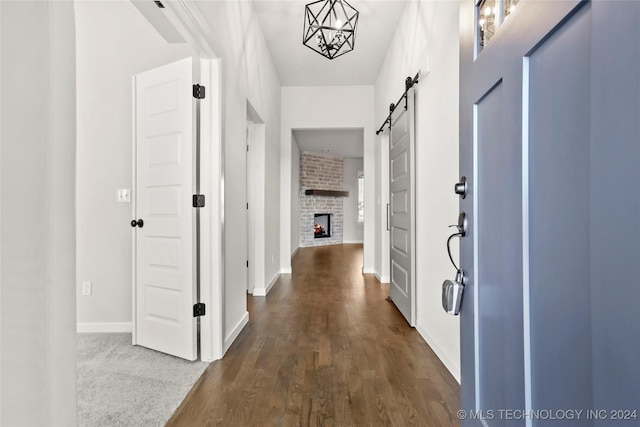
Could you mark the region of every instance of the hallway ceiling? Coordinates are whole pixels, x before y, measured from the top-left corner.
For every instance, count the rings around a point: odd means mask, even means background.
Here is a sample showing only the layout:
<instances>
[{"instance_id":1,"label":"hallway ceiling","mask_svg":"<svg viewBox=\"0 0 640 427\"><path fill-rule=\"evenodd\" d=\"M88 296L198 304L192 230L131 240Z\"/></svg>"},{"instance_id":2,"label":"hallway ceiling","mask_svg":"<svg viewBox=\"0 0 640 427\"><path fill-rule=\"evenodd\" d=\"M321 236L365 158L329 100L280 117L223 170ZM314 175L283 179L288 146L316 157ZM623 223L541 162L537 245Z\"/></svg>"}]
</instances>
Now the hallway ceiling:
<instances>
[{"instance_id":1,"label":"hallway ceiling","mask_svg":"<svg viewBox=\"0 0 640 427\"><path fill-rule=\"evenodd\" d=\"M318 153L347 158L364 158L364 132L362 128L357 129L311 129L293 130L293 136L301 152L305 151Z\"/></svg>"},{"instance_id":2,"label":"hallway ceiling","mask_svg":"<svg viewBox=\"0 0 640 427\"><path fill-rule=\"evenodd\" d=\"M354 51L333 60L327 59L302 44L305 5L313 0L253 0L256 12L282 85L287 86L373 85L403 10L407 2L403 0L348 0L350 4L360 12Z\"/></svg>"}]
</instances>

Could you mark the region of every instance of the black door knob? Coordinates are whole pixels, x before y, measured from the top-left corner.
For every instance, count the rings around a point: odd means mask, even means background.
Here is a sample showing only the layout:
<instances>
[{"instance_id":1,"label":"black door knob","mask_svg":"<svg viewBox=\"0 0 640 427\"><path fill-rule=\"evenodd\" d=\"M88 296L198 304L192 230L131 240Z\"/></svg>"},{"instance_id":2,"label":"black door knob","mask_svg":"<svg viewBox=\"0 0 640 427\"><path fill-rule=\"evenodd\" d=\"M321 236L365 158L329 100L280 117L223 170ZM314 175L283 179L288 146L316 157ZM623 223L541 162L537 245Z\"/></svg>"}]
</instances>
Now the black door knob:
<instances>
[{"instance_id":1,"label":"black door knob","mask_svg":"<svg viewBox=\"0 0 640 427\"><path fill-rule=\"evenodd\" d=\"M142 228L144 224L143 220L142 219L138 219L138 220L133 219L130 224L131 224L132 227L137 227L135 226Z\"/></svg>"},{"instance_id":2,"label":"black door knob","mask_svg":"<svg viewBox=\"0 0 640 427\"><path fill-rule=\"evenodd\" d=\"M140 228L142 228L144 224L143 220L142 219L138 219L137 222L137 226Z\"/></svg>"}]
</instances>

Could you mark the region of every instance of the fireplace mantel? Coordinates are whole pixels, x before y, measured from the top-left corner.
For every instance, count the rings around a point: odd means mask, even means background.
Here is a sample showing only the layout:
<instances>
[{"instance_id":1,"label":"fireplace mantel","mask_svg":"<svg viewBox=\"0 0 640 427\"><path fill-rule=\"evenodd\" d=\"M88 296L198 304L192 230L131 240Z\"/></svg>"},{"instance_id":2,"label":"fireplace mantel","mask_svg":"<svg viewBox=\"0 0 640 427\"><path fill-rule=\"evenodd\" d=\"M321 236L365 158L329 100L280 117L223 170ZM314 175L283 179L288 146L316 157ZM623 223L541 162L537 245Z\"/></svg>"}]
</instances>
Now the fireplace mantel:
<instances>
[{"instance_id":1,"label":"fireplace mantel","mask_svg":"<svg viewBox=\"0 0 640 427\"><path fill-rule=\"evenodd\" d=\"M318 196L339 197L348 197L350 192L346 191L329 190L313 189L308 189L306 190L305 191L305 195L312 196Z\"/></svg>"}]
</instances>

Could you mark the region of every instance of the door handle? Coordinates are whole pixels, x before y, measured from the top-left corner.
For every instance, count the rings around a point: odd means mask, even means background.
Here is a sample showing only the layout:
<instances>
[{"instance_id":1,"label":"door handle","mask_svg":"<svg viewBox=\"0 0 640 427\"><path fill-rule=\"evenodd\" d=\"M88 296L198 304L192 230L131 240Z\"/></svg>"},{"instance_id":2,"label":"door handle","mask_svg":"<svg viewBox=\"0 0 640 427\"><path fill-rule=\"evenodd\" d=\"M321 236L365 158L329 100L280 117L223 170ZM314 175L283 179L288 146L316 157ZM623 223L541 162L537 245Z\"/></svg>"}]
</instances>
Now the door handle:
<instances>
[{"instance_id":1,"label":"door handle","mask_svg":"<svg viewBox=\"0 0 640 427\"><path fill-rule=\"evenodd\" d=\"M135 226L142 228L144 224L144 222L142 219L138 219L138 220L133 219L130 224L131 224L132 227L137 227Z\"/></svg>"},{"instance_id":2,"label":"door handle","mask_svg":"<svg viewBox=\"0 0 640 427\"><path fill-rule=\"evenodd\" d=\"M461 211L458 218L458 222L456 226L459 232L461 237L465 237L466 236L467 228L467 222L466 213Z\"/></svg>"},{"instance_id":3,"label":"door handle","mask_svg":"<svg viewBox=\"0 0 640 427\"><path fill-rule=\"evenodd\" d=\"M463 199L465 199L467 191L467 180L465 176L462 176L459 182L454 185L454 190L455 194L457 194Z\"/></svg>"},{"instance_id":4,"label":"door handle","mask_svg":"<svg viewBox=\"0 0 640 427\"><path fill-rule=\"evenodd\" d=\"M460 313L461 305L464 289L465 279L464 272L455 262L451 254L450 243L454 237L462 237L466 236L467 228L467 220L465 212L460 212L457 224L450 227L456 227L458 232L451 235L447 240L447 252L450 260L456 270L456 276L454 281L449 280L445 280L442 286L442 306L446 313L453 315L457 315Z\"/></svg>"},{"instance_id":5,"label":"door handle","mask_svg":"<svg viewBox=\"0 0 640 427\"><path fill-rule=\"evenodd\" d=\"M465 212L460 212L458 219L458 224L449 226L452 227L456 227L458 232L453 234L448 237L446 245L448 255L450 260L457 272L463 271L457 265L453 259L451 252L450 245L451 240L456 237L465 237L467 230L467 221Z\"/></svg>"},{"instance_id":6,"label":"door handle","mask_svg":"<svg viewBox=\"0 0 640 427\"><path fill-rule=\"evenodd\" d=\"M388 202L386 206L387 208L387 228L386 226L387 231L390 231L391 227L390 226L390 205Z\"/></svg>"}]
</instances>

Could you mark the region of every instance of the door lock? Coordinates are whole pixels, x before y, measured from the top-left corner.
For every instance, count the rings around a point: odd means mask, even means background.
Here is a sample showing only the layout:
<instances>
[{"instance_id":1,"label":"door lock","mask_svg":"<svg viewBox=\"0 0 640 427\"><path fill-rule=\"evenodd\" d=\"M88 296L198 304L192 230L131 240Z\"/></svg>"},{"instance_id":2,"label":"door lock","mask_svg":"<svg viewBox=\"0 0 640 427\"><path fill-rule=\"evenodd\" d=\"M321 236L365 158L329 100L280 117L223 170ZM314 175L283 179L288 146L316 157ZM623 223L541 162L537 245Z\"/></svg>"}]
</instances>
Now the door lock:
<instances>
[{"instance_id":1,"label":"door lock","mask_svg":"<svg viewBox=\"0 0 640 427\"><path fill-rule=\"evenodd\" d=\"M456 227L458 232L451 235L447 240L447 252L450 260L456 270L455 280L445 280L442 286L442 306L446 313L457 316L460 312L462 297L464 290L465 275L463 271L455 262L451 253L450 244L451 240L455 237L465 237L467 230L467 218L465 212L460 212L457 224L450 227ZM456 184L456 194L458 189ZM466 189L466 182L464 184ZM463 181L465 180L463 176Z\"/></svg>"},{"instance_id":2,"label":"door lock","mask_svg":"<svg viewBox=\"0 0 640 427\"><path fill-rule=\"evenodd\" d=\"M467 180L465 176L462 176L459 182L454 185L454 190L455 194L457 194L463 199L465 199L467 191Z\"/></svg>"},{"instance_id":3,"label":"door lock","mask_svg":"<svg viewBox=\"0 0 640 427\"><path fill-rule=\"evenodd\" d=\"M131 224L132 227L136 227L142 228L144 224L143 220L142 219L138 219L138 220L133 219L130 224Z\"/></svg>"},{"instance_id":4,"label":"door lock","mask_svg":"<svg viewBox=\"0 0 640 427\"><path fill-rule=\"evenodd\" d=\"M447 314L456 315L460 313L462 298L464 290L464 273L462 270L458 270L454 281L448 280L444 280L442 287L442 304L443 308Z\"/></svg>"}]
</instances>

